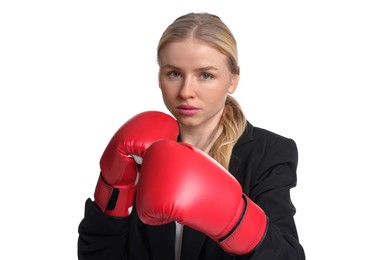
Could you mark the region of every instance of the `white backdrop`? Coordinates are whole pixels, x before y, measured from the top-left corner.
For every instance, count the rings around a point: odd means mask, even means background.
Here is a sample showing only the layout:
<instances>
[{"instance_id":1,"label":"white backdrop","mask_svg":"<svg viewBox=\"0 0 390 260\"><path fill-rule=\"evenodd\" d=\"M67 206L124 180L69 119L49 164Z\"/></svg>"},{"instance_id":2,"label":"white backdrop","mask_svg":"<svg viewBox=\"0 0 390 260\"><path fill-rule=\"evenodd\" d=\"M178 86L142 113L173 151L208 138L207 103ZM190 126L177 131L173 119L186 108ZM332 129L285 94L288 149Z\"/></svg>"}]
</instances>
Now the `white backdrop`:
<instances>
[{"instance_id":1,"label":"white backdrop","mask_svg":"<svg viewBox=\"0 0 390 260\"><path fill-rule=\"evenodd\" d=\"M299 148L298 185L292 192L293 201L297 209L296 220L298 231L308 259L389 259L388 242L390 213L388 184L389 166L389 110L390 64L390 8L386 1L350 1L344 0L312 1L253 1L249 3L234 1L92 1L77 0L59 1L14 1L0 2L0 138L1 210L0 234L2 241L0 259L76 259L78 226L83 216L85 199L92 197L99 171L99 159L108 141L119 126L136 113L154 109L165 111L157 84L156 44L163 30L177 17L188 12L206 11L217 14L231 29L237 38L242 72L239 87L235 96L241 103L249 120L254 124L294 139Z\"/></svg>"}]
</instances>

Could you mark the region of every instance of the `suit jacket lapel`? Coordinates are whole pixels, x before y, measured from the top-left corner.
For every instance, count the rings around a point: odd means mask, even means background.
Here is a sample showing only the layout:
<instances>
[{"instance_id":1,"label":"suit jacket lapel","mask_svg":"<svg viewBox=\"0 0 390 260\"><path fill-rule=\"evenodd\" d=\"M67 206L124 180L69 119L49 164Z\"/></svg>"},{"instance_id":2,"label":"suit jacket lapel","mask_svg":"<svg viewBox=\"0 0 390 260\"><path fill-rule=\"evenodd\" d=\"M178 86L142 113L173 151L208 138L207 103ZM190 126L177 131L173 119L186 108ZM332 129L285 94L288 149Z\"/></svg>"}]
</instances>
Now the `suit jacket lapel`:
<instances>
[{"instance_id":1,"label":"suit jacket lapel","mask_svg":"<svg viewBox=\"0 0 390 260\"><path fill-rule=\"evenodd\" d=\"M239 156L237 156L235 152L235 148L245 144L246 143L251 141L252 140L253 130L253 126L248 122L245 130L241 136L237 141L237 142L233 148L233 150L230 161L229 168L229 172L239 180L240 176L238 176L239 172L239 170L242 160Z\"/></svg>"},{"instance_id":2,"label":"suit jacket lapel","mask_svg":"<svg viewBox=\"0 0 390 260\"><path fill-rule=\"evenodd\" d=\"M146 225L146 230L148 235L152 257L152 259L162 259L160 260L169 259L175 259L175 221L167 224L158 226L152 226Z\"/></svg>"},{"instance_id":3,"label":"suit jacket lapel","mask_svg":"<svg viewBox=\"0 0 390 260\"><path fill-rule=\"evenodd\" d=\"M201 251L201 249L206 238L206 235L189 227L185 226L184 226L181 256L182 259L191 260L199 259L199 255Z\"/></svg>"}]
</instances>

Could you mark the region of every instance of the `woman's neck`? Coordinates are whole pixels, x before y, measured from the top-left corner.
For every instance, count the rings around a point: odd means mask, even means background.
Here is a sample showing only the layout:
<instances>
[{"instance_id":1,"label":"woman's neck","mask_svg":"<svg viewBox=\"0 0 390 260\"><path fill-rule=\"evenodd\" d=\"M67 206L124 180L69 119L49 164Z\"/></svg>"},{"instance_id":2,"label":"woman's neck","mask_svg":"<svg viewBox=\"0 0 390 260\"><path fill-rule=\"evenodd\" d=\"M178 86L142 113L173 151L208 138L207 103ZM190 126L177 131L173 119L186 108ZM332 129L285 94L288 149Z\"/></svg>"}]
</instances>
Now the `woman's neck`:
<instances>
[{"instance_id":1,"label":"woman's neck","mask_svg":"<svg viewBox=\"0 0 390 260\"><path fill-rule=\"evenodd\" d=\"M206 153L210 153L209 152L212 146L216 140L220 135L222 132L222 126L218 125L212 130L198 130L196 131L193 129L190 131L183 129L180 134L180 141L186 143L190 144L196 147Z\"/></svg>"}]
</instances>

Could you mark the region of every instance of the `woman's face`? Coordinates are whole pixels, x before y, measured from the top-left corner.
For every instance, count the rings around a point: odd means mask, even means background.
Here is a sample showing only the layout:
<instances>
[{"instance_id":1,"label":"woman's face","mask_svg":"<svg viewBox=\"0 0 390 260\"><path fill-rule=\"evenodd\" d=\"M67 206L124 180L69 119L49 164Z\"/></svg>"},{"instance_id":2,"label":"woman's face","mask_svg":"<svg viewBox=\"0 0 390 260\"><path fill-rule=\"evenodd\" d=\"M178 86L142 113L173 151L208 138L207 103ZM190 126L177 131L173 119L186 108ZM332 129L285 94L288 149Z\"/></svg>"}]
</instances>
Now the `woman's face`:
<instances>
[{"instance_id":1,"label":"woman's face","mask_svg":"<svg viewBox=\"0 0 390 260\"><path fill-rule=\"evenodd\" d=\"M227 94L232 94L235 90L238 84L239 76L230 72L227 57L216 49L202 42L192 39L184 40L184 41L169 43L160 50L159 57L160 64L159 79L159 84L165 105L172 114L179 122L182 127L196 127L201 126L206 127L210 126L215 127L218 123L222 115Z\"/></svg>"}]
</instances>

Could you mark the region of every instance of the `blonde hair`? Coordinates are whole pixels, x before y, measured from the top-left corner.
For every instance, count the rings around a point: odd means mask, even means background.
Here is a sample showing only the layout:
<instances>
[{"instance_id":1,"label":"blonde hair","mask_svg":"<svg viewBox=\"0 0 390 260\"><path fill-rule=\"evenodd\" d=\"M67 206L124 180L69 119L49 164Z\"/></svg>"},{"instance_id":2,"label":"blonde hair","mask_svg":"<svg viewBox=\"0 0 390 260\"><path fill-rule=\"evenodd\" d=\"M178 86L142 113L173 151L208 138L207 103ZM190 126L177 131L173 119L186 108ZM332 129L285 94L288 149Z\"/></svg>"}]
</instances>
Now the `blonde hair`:
<instances>
[{"instance_id":1,"label":"blonde hair","mask_svg":"<svg viewBox=\"0 0 390 260\"><path fill-rule=\"evenodd\" d=\"M158 44L157 53L157 60L159 64L159 54L161 50L166 44L183 40L189 38L195 38L210 45L218 50L228 58L230 70L232 74L240 74L240 69L238 65L238 54L236 41L231 31L222 21L218 16L207 13L189 13L178 18L171 24L167 28L163 33ZM245 129L246 125L246 118L238 102L232 96L228 95L225 105L224 111L220 121L223 130L221 134L217 139L211 148L209 155L222 165L224 168L228 169L230 159L234 145L237 141Z\"/></svg>"}]
</instances>

